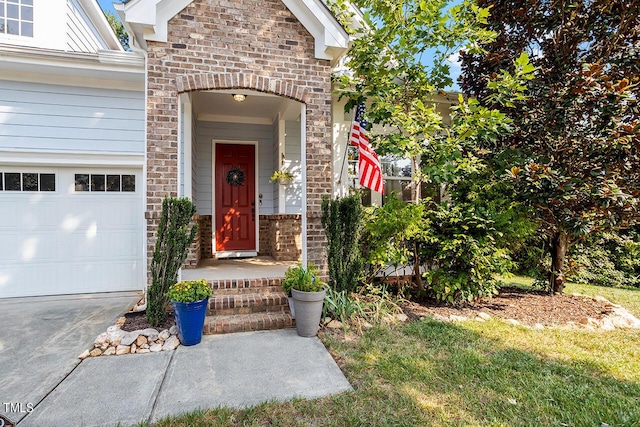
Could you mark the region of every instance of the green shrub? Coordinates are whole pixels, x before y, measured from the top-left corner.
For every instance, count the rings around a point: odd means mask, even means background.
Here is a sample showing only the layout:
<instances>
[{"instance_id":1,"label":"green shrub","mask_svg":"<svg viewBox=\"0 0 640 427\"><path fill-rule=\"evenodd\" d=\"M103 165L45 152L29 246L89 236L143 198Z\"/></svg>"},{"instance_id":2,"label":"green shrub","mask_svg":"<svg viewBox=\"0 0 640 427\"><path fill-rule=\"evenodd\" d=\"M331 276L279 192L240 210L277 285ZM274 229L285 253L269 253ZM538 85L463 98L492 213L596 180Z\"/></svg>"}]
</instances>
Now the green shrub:
<instances>
[{"instance_id":1,"label":"green shrub","mask_svg":"<svg viewBox=\"0 0 640 427\"><path fill-rule=\"evenodd\" d=\"M365 315L357 299L352 297L347 291L337 291L332 288L329 288L326 293L323 308L323 317L330 317L334 319L338 319L343 323L357 315Z\"/></svg>"},{"instance_id":2,"label":"green shrub","mask_svg":"<svg viewBox=\"0 0 640 427\"><path fill-rule=\"evenodd\" d=\"M152 282L148 290L148 297L146 315L148 322L153 326L157 326L165 320L167 315L166 308L168 301L166 294L170 286L177 282L178 271L187 257L189 247L193 241L198 226L194 224L190 229L189 225L196 211L195 205L187 198L167 198L163 200L161 217L157 231L155 248L151 264L151 270Z\"/></svg>"},{"instance_id":3,"label":"green shrub","mask_svg":"<svg viewBox=\"0 0 640 427\"><path fill-rule=\"evenodd\" d=\"M635 230L615 233L606 233L591 236L584 241L574 245L571 249L570 255L571 259L569 275L570 280L577 282L594 284L602 286L619 287L629 286L640 287L640 237Z\"/></svg>"},{"instance_id":4,"label":"green shrub","mask_svg":"<svg viewBox=\"0 0 640 427\"><path fill-rule=\"evenodd\" d=\"M312 263L308 263L307 268L304 268L300 262L298 265L289 267L285 272L285 277L282 283L282 286L287 294L290 294L292 288L304 292L320 292L326 284L319 279L319 269Z\"/></svg>"},{"instance_id":5,"label":"green shrub","mask_svg":"<svg viewBox=\"0 0 640 427\"><path fill-rule=\"evenodd\" d=\"M410 264L410 259L414 252L413 240L418 239L427 229L427 224L423 217L425 207L421 204L407 203L393 196L387 196L383 206L367 208L365 210L364 231L362 239L362 251L365 262L365 269L367 282L371 282L385 269L390 266L403 267Z\"/></svg>"},{"instance_id":6,"label":"green shrub","mask_svg":"<svg viewBox=\"0 0 640 427\"><path fill-rule=\"evenodd\" d=\"M358 194L335 200L324 198L322 204L322 215L321 220L327 236L327 249L330 283L334 290L344 290L350 292L356 289L362 273L363 262L360 250L360 240L363 212L361 201Z\"/></svg>"},{"instance_id":7,"label":"green shrub","mask_svg":"<svg viewBox=\"0 0 640 427\"><path fill-rule=\"evenodd\" d=\"M437 205L430 203L425 214L431 225L429 233L424 236L425 241L421 255L424 259L423 263L434 266L424 274L435 297L439 300L455 303L470 302L481 296L490 296L497 293L498 283L494 276L507 273L512 266L507 249L497 247L495 235L499 233L494 227L493 221L471 206L453 206L447 203Z\"/></svg>"}]
</instances>

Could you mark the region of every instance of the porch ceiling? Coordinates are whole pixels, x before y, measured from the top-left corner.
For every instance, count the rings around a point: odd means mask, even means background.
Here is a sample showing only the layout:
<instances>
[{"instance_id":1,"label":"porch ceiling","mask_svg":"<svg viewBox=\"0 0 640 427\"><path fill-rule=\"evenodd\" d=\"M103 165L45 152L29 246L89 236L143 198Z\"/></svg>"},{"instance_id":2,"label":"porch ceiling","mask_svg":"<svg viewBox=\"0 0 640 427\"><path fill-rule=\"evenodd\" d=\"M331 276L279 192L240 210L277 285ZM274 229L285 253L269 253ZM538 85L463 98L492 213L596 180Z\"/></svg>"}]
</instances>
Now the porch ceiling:
<instances>
[{"instance_id":1,"label":"porch ceiling","mask_svg":"<svg viewBox=\"0 0 640 427\"><path fill-rule=\"evenodd\" d=\"M214 121L271 124L277 117L280 112L285 120L298 120L300 115L300 104L292 100L274 95L248 90L224 90L220 91L204 91L192 93L192 101L196 115L199 120ZM244 102L238 102L233 99L232 94L243 94L247 96Z\"/></svg>"}]
</instances>

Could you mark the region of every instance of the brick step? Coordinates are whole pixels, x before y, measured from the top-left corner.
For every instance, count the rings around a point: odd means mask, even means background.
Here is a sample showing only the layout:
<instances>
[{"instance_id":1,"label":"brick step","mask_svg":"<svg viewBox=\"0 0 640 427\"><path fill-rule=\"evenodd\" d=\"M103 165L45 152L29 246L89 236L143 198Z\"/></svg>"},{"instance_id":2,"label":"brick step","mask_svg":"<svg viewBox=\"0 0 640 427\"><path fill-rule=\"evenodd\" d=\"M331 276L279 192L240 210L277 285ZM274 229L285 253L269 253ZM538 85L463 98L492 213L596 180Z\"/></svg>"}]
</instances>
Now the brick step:
<instances>
[{"instance_id":1,"label":"brick step","mask_svg":"<svg viewBox=\"0 0 640 427\"><path fill-rule=\"evenodd\" d=\"M207 314L211 316L222 315L249 314L263 312L284 312L289 311L288 300L286 294L282 291L278 292L225 295L213 295L209 300L209 304Z\"/></svg>"},{"instance_id":2,"label":"brick step","mask_svg":"<svg viewBox=\"0 0 640 427\"><path fill-rule=\"evenodd\" d=\"M249 289L274 287L281 286L282 278L257 278L255 279L229 279L208 281L208 283L214 293L219 290L222 291Z\"/></svg>"},{"instance_id":3,"label":"brick step","mask_svg":"<svg viewBox=\"0 0 640 427\"><path fill-rule=\"evenodd\" d=\"M256 313L248 315L231 315L209 316L205 317L204 334L218 334L264 330L291 328L296 325L289 312L281 312L273 313L267 312L265 313Z\"/></svg>"},{"instance_id":4,"label":"brick step","mask_svg":"<svg viewBox=\"0 0 640 427\"><path fill-rule=\"evenodd\" d=\"M236 288L230 288L216 289L212 291L212 295L239 295L243 294L264 293L272 293L283 292L283 287L279 285L277 286L264 286L258 287Z\"/></svg>"}]
</instances>

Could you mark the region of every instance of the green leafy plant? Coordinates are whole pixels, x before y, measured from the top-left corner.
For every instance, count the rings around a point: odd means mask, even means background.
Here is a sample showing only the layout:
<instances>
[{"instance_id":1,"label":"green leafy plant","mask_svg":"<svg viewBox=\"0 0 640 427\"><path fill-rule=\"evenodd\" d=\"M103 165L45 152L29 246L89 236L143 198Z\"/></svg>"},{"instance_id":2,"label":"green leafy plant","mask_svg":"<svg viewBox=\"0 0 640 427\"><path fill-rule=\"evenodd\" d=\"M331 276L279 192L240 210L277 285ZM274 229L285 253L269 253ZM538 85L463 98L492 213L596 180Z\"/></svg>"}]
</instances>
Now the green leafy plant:
<instances>
[{"instance_id":1,"label":"green leafy plant","mask_svg":"<svg viewBox=\"0 0 640 427\"><path fill-rule=\"evenodd\" d=\"M481 296L490 296L497 293L498 283L494 276L508 273L512 266L507 250L496 245L496 236L500 234L495 228L495 222L485 212L468 205L453 205L449 203L429 206L425 211L431 225L431 231L425 239L421 255L425 257L427 263L433 267L424 274L436 298L454 304L472 301Z\"/></svg>"},{"instance_id":2,"label":"green leafy plant","mask_svg":"<svg viewBox=\"0 0 640 427\"><path fill-rule=\"evenodd\" d=\"M323 311L323 317L330 317L334 319L339 319L344 324L355 316L359 315L364 317L364 312L357 298L355 298L346 291L337 291L329 287L325 296Z\"/></svg>"},{"instance_id":3,"label":"green leafy plant","mask_svg":"<svg viewBox=\"0 0 640 427\"><path fill-rule=\"evenodd\" d=\"M170 285L177 282L178 271L187 257L189 247L193 241L197 230L197 224L189 226L196 211L195 205L187 198L167 198L163 200L161 218L157 229L155 247L151 265L152 282L148 290L148 303L146 313L147 319L152 326L157 326L165 320L167 315L166 308L168 301L166 294Z\"/></svg>"},{"instance_id":4,"label":"green leafy plant","mask_svg":"<svg viewBox=\"0 0 640 427\"><path fill-rule=\"evenodd\" d=\"M326 284L319 279L319 269L312 263L307 264L309 265L305 269L300 262L298 265L289 267L285 272L285 277L282 283L282 286L286 293L290 293L291 289L295 289L304 292L318 292L322 290Z\"/></svg>"},{"instance_id":5,"label":"green leafy plant","mask_svg":"<svg viewBox=\"0 0 640 427\"><path fill-rule=\"evenodd\" d=\"M166 294L167 298L172 301L186 303L200 301L210 297L211 295L211 289L208 284L203 278L199 280L190 280L178 282L170 286Z\"/></svg>"},{"instance_id":6,"label":"green leafy plant","mask_svg":"<svg viewBox=\"0 0 640 427\"><path fill-rule=\"evenodd\" d=\"M335 200L324 198L321 206L322 214L321 220L327 236L327 248L330 282L334 290L344 290L350 292L356 289L362 273L363 262L360 250L360 237L362 228L363 210L359 194Z\"/></svg>"},{"instance_id":7,"label":"green leafy plant","mask_svg":"<svg viewBox=\"0 0 640 427\"><path fill-rule=\"evenodd\" d=\"M292 181L294 179L294 175L290 172L286 170L282 169L274 171L270 179L270 182L274 183L280 180Z\"/></svg>"}]
</instances>

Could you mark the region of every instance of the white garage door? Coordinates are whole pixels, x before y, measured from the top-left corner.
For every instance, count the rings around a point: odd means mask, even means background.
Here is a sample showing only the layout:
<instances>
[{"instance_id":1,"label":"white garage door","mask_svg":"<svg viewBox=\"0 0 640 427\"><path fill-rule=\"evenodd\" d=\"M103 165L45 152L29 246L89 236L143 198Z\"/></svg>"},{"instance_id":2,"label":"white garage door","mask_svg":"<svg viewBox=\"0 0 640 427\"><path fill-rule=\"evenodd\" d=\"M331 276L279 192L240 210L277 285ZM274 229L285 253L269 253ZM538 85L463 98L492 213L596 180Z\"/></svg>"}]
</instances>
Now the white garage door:
<instances>
[{"instance_id":1,"label":"white garage door","mask_svg":"<svg viewBox=\"0 0 640 427\"><path fill-rule=\"evenodd\" d=\"M127 169L5 167L0 166L0 286L0 297L67 294L143 289L142 250L143 245L142 176L140 169Z\"/></svg>"}]
</instances>

